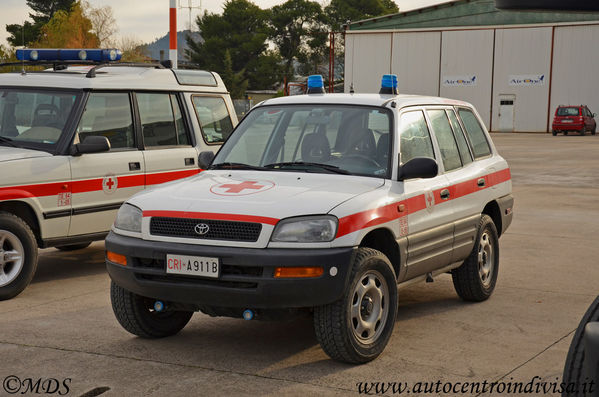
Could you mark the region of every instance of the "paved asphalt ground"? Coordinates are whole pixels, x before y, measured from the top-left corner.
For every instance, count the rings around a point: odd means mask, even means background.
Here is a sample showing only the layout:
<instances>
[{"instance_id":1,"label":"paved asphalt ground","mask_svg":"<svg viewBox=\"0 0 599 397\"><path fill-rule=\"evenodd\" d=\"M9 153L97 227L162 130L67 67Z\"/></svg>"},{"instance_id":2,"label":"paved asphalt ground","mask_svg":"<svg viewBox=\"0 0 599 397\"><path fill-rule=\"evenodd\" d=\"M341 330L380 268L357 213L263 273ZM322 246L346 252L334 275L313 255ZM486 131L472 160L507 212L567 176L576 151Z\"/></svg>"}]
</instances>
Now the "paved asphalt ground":
<instances>
[{"instance_id":1,"label":"paved asphalt ground","mask_svg":"<svg viewBox=\"0 0 599 397\"><path fill-rule=\"evenodd\" d=\"M599 292L599 221L599 136L551 136L547 134L493 134L494 141L511 166L516 200L514 223L500 240L501 260L497 287L491 299L479 304L464 303L455 295L450 276L438 277L433 284L419 284L400 291L398 317L394 333L384 353L375 361L362 366L350 366L330 361L317 344L310 319L304 318L288 322L251 322L196 314L190 323L179 335L161 340L145 340L127 334L114 319L109 299L109 279L104 268L102 242L78 252L64 253L51 249L42 251L38 271L30 287L14 300L0 302L0 382L12 375L22 378L67 380L69 396L77 396L99 387L111 388L101 396L266 395L358 395L358 382L473 382L509 381L527 383L536 376L549 383L560 379L569 343L583 313Z\"/></svg>"}]
</instances>

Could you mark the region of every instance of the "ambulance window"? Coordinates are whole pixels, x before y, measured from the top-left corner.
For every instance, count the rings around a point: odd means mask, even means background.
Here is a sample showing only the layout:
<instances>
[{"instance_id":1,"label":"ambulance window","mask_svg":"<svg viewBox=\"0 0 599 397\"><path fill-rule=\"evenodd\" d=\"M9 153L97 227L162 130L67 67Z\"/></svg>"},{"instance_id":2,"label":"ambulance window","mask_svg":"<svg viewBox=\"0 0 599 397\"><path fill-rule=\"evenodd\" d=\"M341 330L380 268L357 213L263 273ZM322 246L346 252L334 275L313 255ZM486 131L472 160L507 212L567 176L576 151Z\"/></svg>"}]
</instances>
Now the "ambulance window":
<instances>
[{"instance_id":1,"label":"ambulance window","mask_svg":"<svg viewBox=\"0 0 599 397\"><path fill-rule=\"evenodd\" d=\"M435 158L429 131L422 111L411 111L402 114L400 121L400 142L401 162L404 164L414 157L424 157Z\"/></svg>"},{"instance_id":2,"label":"ambulance window","mask_svg":"<svg viewBox=\"0 0 599 397\"><path fill-rule=\"evenodd\" d=\"M445 171L449 171L454 170L462 166L457 144L454 137L453 132L446 114L444 110L441 109L437 110L427 110L427 111L436 140L438 144Z\"/></svg>"},{"instance_id":3,"label":"ambulance window","mask_svg":"<svg viewBox=\"0 0 599 397\"><path fill-rule=\"evenodd\" d=\"M104 136L108 138L111 144L111 149L130 148L134 148L135 146L131 108L128 93L106 93L92 92L89 97L77 130L80 143L88 136Z\"/></svg>"},{"instance_id":4,"label":"ambulance window","mask_svg":"<svg viewBox=\"0 0 599 397\"><path fill-rule=\"evenodd\" d=\"M491 150L483 129L474 114L470 110L461 108L458 112L463 123L471 144L475 158L478 159L487 156L491 154Z\"/></svg>"},{"instance_id":5,"label":"ambulance window","mask_svg":"<svg viewBox=\"0 0 599 397\"><path fill-rule=\"evenodd\" d=\"M472 157L465 137L463 131L453 110L447 110L447 114L451 123L458 145L462 162L465 165L472 163Z\"/></svg>"},{"instance_id":6,"label":"ambulance window","mask_svg":"<svg viewBox=\"0 0 599 397\"><path fill-rule=\"evenodd\" d=\"M207 144L216 144L223 143L228 137L233 130L233 126L227 107L223 98L219 97L215 97L193 96L192 99L194 106L201 128L204 139Z\"/></svg>"},{"instance_id":7,"label":"ambulance window","mask_svg":"<svg viewBox=\"0 0 599 397\"><path fill-rule=\"evenodd\" d=\"M137 93L136 95L142 127L142 131L144 139L144 146L148 147L188 145L189 141L177 99L175 95L166 93Z\"/></svg>"}]
</instances>

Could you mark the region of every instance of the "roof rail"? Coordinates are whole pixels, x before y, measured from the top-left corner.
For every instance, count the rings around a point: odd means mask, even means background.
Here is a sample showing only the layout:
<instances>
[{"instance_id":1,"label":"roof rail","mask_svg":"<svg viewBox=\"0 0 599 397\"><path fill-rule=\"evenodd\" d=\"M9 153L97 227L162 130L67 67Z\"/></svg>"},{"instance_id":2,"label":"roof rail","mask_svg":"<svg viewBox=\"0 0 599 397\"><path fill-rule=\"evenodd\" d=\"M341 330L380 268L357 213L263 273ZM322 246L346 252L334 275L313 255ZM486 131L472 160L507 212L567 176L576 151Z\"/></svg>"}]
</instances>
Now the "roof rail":
<instances>
[{"instance_id":1,"label":"roof rail","mask_svg":"<svg viewBox=\"0 0 599 397\"><path fill-rule=\"evenodd\" d=\"M121 62L117 63L104 63L98 64L89 70L85 77L92 78L96 77L96 71L102 68L107 67L114 67L112 66L121 67L143 67L159 69L167 69L160 63L124 63Z\"/></svg>"}]
</instances>

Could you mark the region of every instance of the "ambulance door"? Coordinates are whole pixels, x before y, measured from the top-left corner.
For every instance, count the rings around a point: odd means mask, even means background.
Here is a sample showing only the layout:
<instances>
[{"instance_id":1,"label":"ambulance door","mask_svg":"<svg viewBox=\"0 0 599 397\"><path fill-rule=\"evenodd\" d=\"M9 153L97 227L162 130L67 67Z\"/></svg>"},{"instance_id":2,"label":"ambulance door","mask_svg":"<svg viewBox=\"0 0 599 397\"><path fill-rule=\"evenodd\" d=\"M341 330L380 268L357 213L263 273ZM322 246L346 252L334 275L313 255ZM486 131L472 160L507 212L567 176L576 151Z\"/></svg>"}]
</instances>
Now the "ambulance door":
<instances>
[{"instance_id":1,"label":"ambulance door","mask_svg":"<svg viewBox=\"0 0 599 397\"><path fill-rule=\"evenodd\" d=\"M406 200L408 238L407 273L407 280L440 268L450 263L451 259L453 244L454 219L453 208L445 198L449 184L447 177L442 172L442 165L438 175L433 178L404 180L403 184ZM440 165L441 161L435 154L434 145L429 128L427 124L423 109L411 109L401 114L399 122L400 144L400 160L403 165L411 159L417 157L425 157L434 158Z\"/></svg>"},{"instance_id":2,"label":"ambulance door","mask_svg":"<svg viewBox=\"0 0 599 397\"><path fill-rule=\"evenodd\" d=\"M181 105L183 99L180 94L164 92L136 92L135 97L140 121L144 151L144 158L146 169L146 186L150 187L162 183L195 175L200 171L197 163L198 155L189 126L190 121L184 117L185 112Z\"/></svg>"},{"instance_id":3,"label":"ambulance door","mask_svg":"<svg viewBox=\"0 0 599 397\"><path fill-rule=\"evenodd\" d=\"M87 136L106 136L109 140L112 148L108 152L85 154L71 158L72 186L72 218L69 234L71 236L104 232L109 231L120 205L134 194L144 189L144 161L142 151L139 150L134 127L131 94L127 92L90 92L86 105L78 126L75 143L82 142Z\"/></svg>"}]
</instances>

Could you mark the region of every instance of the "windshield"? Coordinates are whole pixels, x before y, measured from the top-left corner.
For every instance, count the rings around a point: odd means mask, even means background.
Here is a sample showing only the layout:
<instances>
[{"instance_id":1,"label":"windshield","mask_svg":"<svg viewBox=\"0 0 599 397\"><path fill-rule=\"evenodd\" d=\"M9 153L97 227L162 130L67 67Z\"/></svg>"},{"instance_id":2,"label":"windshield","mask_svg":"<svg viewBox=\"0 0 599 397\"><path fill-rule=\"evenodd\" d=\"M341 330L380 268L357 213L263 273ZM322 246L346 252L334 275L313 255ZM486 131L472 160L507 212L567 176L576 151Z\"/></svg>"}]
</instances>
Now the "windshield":
<instances>
[{"instance_id":1,"label":"windshield","mask_svg":"<svg viewBox=\"0 0 599 397\"><path fill-rule=\"evenodd\" d=\"M575 107L561 107L563 108L558 108L557 115L560 116L578 116L579 114L579 108Z\"/></svg>"},{"instance_id":2,"label":"windshield","mask_svg":"<svg viewBox=\"0 0 599 397\"><path fill-rule=\"evenodd\" d=\"M255 109L246 116L219 152L213 162L213 168L221 168L276 169L288 171L351 174L387 178L390 170L390 149L391 113L388 109L376 107L330 105L289 105L285 106L266 106Z\"/></svg>"},{"instance_id":3,"label":"windshield","mask_svg":"<svg viewBox=\"0 0 599 397\"><path fill-rule=\"evenodd\" d=\"M0 88L0 144L10 144L14 146L30 147L44 149L54 149L64 130L67 121L70 116L74 104L77 99L77 94L73 92L41 90L7 89Z\"/></svg>"}]
</instances>

